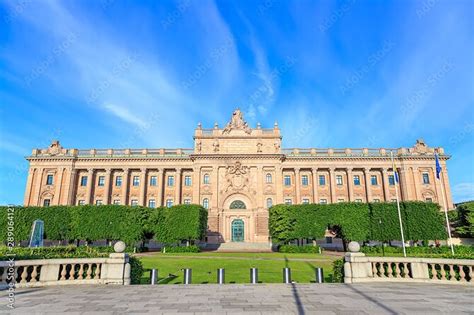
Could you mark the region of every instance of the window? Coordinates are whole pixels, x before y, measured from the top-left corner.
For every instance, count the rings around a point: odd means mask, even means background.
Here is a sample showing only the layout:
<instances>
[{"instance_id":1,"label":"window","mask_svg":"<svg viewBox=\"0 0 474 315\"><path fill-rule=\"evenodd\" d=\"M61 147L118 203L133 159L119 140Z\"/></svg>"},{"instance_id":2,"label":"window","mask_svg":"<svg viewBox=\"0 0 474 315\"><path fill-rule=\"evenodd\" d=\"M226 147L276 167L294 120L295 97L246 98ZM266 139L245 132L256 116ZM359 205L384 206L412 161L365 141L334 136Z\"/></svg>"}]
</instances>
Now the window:
<instances>
[{"instance_id":1,"label":"window","mask_svg":"<svg viewBox=\"0 0 474 315\"><path fill-rule=\"evenodd\" d=\"M394 175L388 175L388 179L389 183L390 186L394 186L395 184L395 182Z\"/></svg>"},{"instance_id":2,"label":"window","mask_svg":"<svg viewBox=\"0 0 474 315\"><path fill-rule=\"evenodd\" d=\"M87 186L87 176L82 176L81 179L81 186Z\"/></svg>"},{"instance_id":3,"label":"window","mask_svg":"<svg viewBox=\"0 0 474 315\"><path fill-rule=\"evenodd\" d=\"M116 176L115 181L115 186L119 187L122 186L122 176Z\"/></svg>"},{"instance_id":4,"label":"window","mask_svg":"<svg viewBox=\"0 0 474 315\"><path fill-rule=\"evenodd\" d=\"M302 175L302 186L308 186L309 182L308 180L308 176L306 175Z\"/></svg>"},{"instance_id":5,"label":"window","mask_svg":"<svg viewBox=\"0 0 474 315\"><path fill-rule=\"evenodd\" d=\"M139 176L133 176L133 180L132 185L135 186L139 186L140 182L140 180Z\"/></svg>"},{"instance_id":6,"label":"window","mask_svg":"<svg viewBox=\"0 0 474 315\"><path fill-rule=\"evenodd\" d=\"M362 199L355 199L355 202L360 203L362 202Z\"/></svg>"},{"instance_id":7,"label":"window","mask_svg":"<svg viewBox=\"0 0 474 315\"><path fill-rule=\"evenodd\" d=\"M272 176L269 172L267 175L266 173L266 183L272 183Z\"/></svg>"},{"instance_id":8,"label":"window","mask_svg":"<svg viewBox=\"0 0 474 315\"><path fill-rule=\"evenodd\" d=\"M203 184L209 184L210 178L209 174L205 174L203 177Z\"/></svg>"},{"instance_id":9,"label":"window","mask_svg":"<svg viewBox=\"0 0 474 315\"><path fill-rule=\"evenodd\" d=\"M354 175L353 177L354 185L355 185L359 186L360 184L360 176L358 175Z\"/></svg>"},{"instance_id":10,"label":"window","mask_svg":"<svg viewBox=\"0 0 474 315\"><path fill-rule=\"evenodd\" d=\"M98 179L98 186L104 186L105 184L105 176L99 176Z\"/></svg>"},{"instance_id":11,"label":"window","mask_svg":"<svg viewBox=\"0 0 474 315\"><path fill-rule=\"evenodd\" d=\"M155 208L156 206L156 204L155 199L150 199L148 202L148 207L151 208Z\"/></svg>"},{"instance_id":12,"label":"window","mask_svg":"<svg viewBox=\"0 0 474 315\"><path fill-rule=\"evenodd\" d=\"M343 185L343 180L342 175L336 175L336 184L340 186L341 185Z\"/></svg>"},{"instance_id":13,"label":"window","mask_svg":"<svg viewBox=\"0 0 474 315\"><path fill-rule=\"evenodd\" d=\"M290 175L285 175L284 178L284 185L286 186L290 186L291 184L291 179Z\"/></svg>"},{"instance_id":14,"label":"window","mask_svg":"<svg viewBox=\"0 0 474 315\"><path fill-rule=\"evenodd\" d=\"M209 209L209 200L208 198L204 198L203 201L203 206L205 209Z\"/></svg>"},{"instance_id":15,"label":"window","mask_svg":"<svg viewBox=\"0 0 474 315\"><path fill-rule=\"evenodd\" d=\"M166 201L166 205L168 208L173 206L173 200L171 199L167 199Z\"/></svg>"},{"instance_id":16,"label":"window","mask_svg":"<svg viewBox=\"0 0 474 315\"><path fill-rule=\"evenodd\" d=\"M429 175L428 173L424 173L422 174L423 178L423 184L428 184L430 183L429 179Z\"/></svg>"},{"instance_id":17,"label":"window","mask_svg":"<svg viewBox=\"0 0 474 315\"><path fill-rule=\"evenodd\" d=\"M168 176L167 179L167 186L174 186L174 176Z\"/></svg>"},{"instance_id":18,"label":"window","mask_svg":"<svg viewBox=\"0 0 474 315\"><path fill-rule=\"evenodd\" d=\"M246 209L246 206L244 202L240 200L236 200L232 202L229 207L231 209Z\"/></svg>"},{"instance_id":19,"label":"window","mask_svg":"<svg viewBox=\"0 0 474 315\"><path fill-rule=\"evenodd\" d=\"M119 199L115 199L114 201L113 199L113 204L116 205L120 205L120 203L121 203Z\"/></svg>"},{"instance_id":20,"label":"window","mask_svg":"<svg viewBox=\"0 0 474 315\"><path fill-rule=\"evenodd\" d=\"M325 175L319 175L319 184L320 186L324 186L326 182Z\"/></svg>"},{"instance_id":21,"label":"window","mask_svg":"<svg viewBox=\"0 0 474 315\"><path fill-rule=\"evenodd\" d=\"M285 199L285 204L288 205L292 205L292 199Z\"/></svg>"},{"instance_id":22,"label":"window","mask_svg":"<svg viewBox=\"0 0 474 315\"><path fill-rule=\"evenodd\" d=\"M102 200L98 199L97 198L96 203L97 207L98 205L102 205Z\"/></svg>"},{"instance_id":23,"label":"window","mask_svg":"<svg viewBox=\"0 0 474 315\"><path fill-rule=\"evenodd\" d=\"M377 176L375 175L371 175L371 185L375 186L379 184L378 183Z\"/></svg>"},{"instance_id":24,"label":"window","mask_svg":"<svg viewBox=\"0 0 474 315\"><path fill-rule=\"evenodd\" d=\"M339 198L338 200L338 204L339 203L346 201L342 198Z\"/></svg>"},{"instance_id":25,"label":"window","mask_svg":"<svg viewBox=\"0 0 474 315\"><path fill-rule=\"evenodd\" d=\"M138 200L136 199L132 199L131 202L131 206L138 206Z\"/></svg>"},{"instance_id":26,"label":"window","mask_svg":"<svg viewBox=\"0 0 474 315\"><path fill-rule=\"evenodd\" d=\"M266 202L266 206L267 208L271 208L273 204L272 198L267 198Z\"/></svg>"},{"instance_id":27,"label":"window","mask_svg":"<svg viewBox=\"0 0 474 315\"><path fill-rule=\"evenodd\" d=\"M44 199L43 204L44 207L49 207L50 205L50 199Z\"/></svg>"},{"instance_id":28,"label":"window","mask_svg":"<svg viewBox=\"0 0 474 315\"><path fill-rule=\"evenodd\" d=\"M191 204L191 199L186 198L185 200L184 198L184 204L188 205Z\"/></svg>"},{"instance_id":29,"label":"window","mask_svg":"<svg viewBox=\"0 0 474 315\"><path fill-rule=\"evenodd\" d=\"M309 199L305 198L302 200L303 205L304 204L309 204Z\"/></svg>"},{"instance_id":30,"label":"window","mask_svg":"<svg viewBox=\"0 0 474 315\"><path fill-rule=\"evenodd\" d=\"M327 199L320 199L320 202L318 203L323 204L327 204Z\"/></svg>"},{"instance_id":31,"label":"window","mask_svg":"<svg viewBox=\"0 0 474 315\"><path fill-rule=\"evenodd\" d=\"M432 198L425 198L425 201L428 202L433 202Z\"/></svg>"},{"instance_id":32,"label":"window","mask_svg":"<svg viewBox=\"0 0 474 315\"><path fill-rule=\"evenodd\" d=\"M157 186L157 176L151 176L150 179L150 186Z\"/></svg>"},{"instance_id":33,"label":"window","mask_svg":"<svg viewBox=\"0 0 474 315\"><path fill-rule=\"evenodd\" d=\"M53 185L53 175L49 174L50 175L47 175L46 185Z\"/></svg>"},{"instance_id":34,"label":"window","mask_svg":"<svg viewBox=\"0 0 474 315\"><path fill-rule=\"evenodd\" d=\"M85 201L83 200L78 200L78 205L84 205L85 203Z\"/></svg>"},{"instance_id":35,"label":"window","mask_svg":"<svg viewBox=\"0 0 474 315\"><path fill-rule=\"evenodd\" d=\"M373 202L376 203L380 203L380 199L373 199Z\"/></svg>"},{"instance_id":36,"label":"window","mask_svg":"<svg viewBox=\"0 0 474 315\"><path fill-rule=\"evenodd\" d=\"M397 202L397 199L391 199L391 202Z\"/></svg>"},{"instance_id":37,"label":"window","mask_svg":"<svg viewBox=\"0 0 474 315\"><path fill-rule=\"evenodd\" d=\"M190 175L186 175L184 179L184 185L187 186L191 186L192 184L192 180Z\"/></svg>"}]
</instances>

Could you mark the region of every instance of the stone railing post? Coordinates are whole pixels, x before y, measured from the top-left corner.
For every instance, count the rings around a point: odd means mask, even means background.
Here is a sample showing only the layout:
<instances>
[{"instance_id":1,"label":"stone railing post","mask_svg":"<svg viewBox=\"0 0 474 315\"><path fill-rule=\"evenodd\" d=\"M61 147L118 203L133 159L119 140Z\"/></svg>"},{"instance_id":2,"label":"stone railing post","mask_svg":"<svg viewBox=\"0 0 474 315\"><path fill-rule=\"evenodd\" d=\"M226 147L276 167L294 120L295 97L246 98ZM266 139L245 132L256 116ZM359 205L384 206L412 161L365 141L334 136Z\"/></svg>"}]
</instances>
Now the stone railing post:
<instances>
[{"instance_id":1,"label":"stone railing post","mask_svg":"<svg viewBox=\"0 0 474 315\"><path fill-rule=\"evenodd\" d=\"M345 260L344 267L344 283L354 283L363 281L369 278L373 278L373 273L371 263L364 253L359 252L361 246L356 242L350 242L348 248L349 246L349 252L345 253L344 260Z\"/></svg>"},{"instance_id":2,"label":"stone railing post","mask_svg":"<svg viewBox=\"0 0 474 315\"><path fill-rule=\"evenodd\" d=\"M429 280L429 277L428 264L420 261L415 261L410 263L411 267L412 278L415 279L424 279Z\"/></svg>"},{"instance_id":3,"label":"stone railing post","mask_svg":"<svg viewBox=\"0 0 474 315\"><path fill-rule=\"evenodd\" d=\"M60 264L47 264L45 260L45 264L42 265L41 270L39 281L45 283L58 281L59 280L59 276Z\"/></svg>"},{"instance_id":4,"label":"stone railing post","mask_svg":"<svg viewBox=\"0 0 474 315\"><path fill-rule=\"evenodd\" d=\"M115 253L111 253L103 266L101 279L104 284L116 284L129 285L131 281L130 280L130 274L131 270L129 262L129 258L128 254L124 253L126 246L124 242L118 241L114 246Z\"/></svg>"}]
</instances>

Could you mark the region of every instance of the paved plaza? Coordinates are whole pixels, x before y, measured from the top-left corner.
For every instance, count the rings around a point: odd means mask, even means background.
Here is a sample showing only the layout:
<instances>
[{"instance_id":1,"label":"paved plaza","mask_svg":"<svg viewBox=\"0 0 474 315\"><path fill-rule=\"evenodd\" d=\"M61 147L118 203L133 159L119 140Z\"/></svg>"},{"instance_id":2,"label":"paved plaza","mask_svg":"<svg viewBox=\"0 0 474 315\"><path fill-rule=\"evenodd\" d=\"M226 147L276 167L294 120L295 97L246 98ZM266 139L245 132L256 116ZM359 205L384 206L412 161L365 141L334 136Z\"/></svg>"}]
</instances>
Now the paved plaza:
<instances>
[{"instance_id":1,"label":"paved plaza","mask_svg":"<svg viewBox=\"0 0 474 315\"><path fill-rule=\"evenodd\" d=\"M445 286L429 284L401 284L385 283L383 284L360 284L354 285L332 284L306 284L296 285L274 284L244 285L232 284L219 286L214 284L200 285L123 286L61 286L45 288L18 289L16 293L15 309L13 313L26 313L30 314L47 313L90 314L151 313L156 314L179 313L195 314L214 313L218 314L233 313L274 314L368 314L423 313L428 314L443 313L456 314L460 313L474 314L474 288L466 286ZM7 302L7 291L1 291L2 313L10 312L5 306Z\"/></svg>"}]
</instances>

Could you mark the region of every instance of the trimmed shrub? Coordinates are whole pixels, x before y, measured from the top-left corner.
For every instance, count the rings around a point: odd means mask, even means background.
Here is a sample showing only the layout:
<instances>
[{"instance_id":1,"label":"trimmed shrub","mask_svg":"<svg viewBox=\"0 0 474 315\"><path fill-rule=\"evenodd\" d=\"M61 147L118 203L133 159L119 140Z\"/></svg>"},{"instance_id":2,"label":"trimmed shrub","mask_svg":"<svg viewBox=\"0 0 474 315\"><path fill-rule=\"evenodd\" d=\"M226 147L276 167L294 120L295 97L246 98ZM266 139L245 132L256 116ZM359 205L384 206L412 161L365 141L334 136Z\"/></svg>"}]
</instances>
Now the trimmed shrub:
<instances>
[{"instance_id":1,"label":"trimmed shrub","mask_svg":"<svg viewBox=\"0 0 474 315\"><path fill-rule=\"evenodd\" d=\"M142 263L137 257L131 256L130 258L129 256L129 261L131 268L131 284L140 284L144 271L143 265Z\"/></svg>"},{"instance_id":2,"label":"trimmed shrub","mask_svg":"<svg viewBox=\"0 0 474 315\"><path fill-rule=\"evenodd\" d=\"M168 246L164 247L165 251L163 252L168 253L196 253L200 252L200 248L199 247L195 245L190 245L192 246Z\"/></svg>"},{"instance_id":3,"label":"trimmed shrub","mask_svg":"<svg viewBox=\"0 0 474 315\"><path fill-rule=\"evenodd\" d=\"M344 259L340 259L333 261L333 283L343 283L344 281Z\"/></svg>"},{"instance_id":4,"label":"trimmed shrub","mask_svg":"<svg viewBox=\"0 0 474 315\"><path fill-rule=\"evenodd\" d=\"M320 251L320 247L318 246L307 245L303 246L291 245L281 245L279 248L279 252L286 253L319 253Z\"/></svg>"},{"instance_id":5,"label":"trimmed shrub","mask_svg":"<svg viewBox=\"0 0 474 315\"><path fill-rule=\"evenodd\" d=\"M0 246L0 260L8 260L7 255L15 254L15 260L45 259L62 258L85 258L108 257L110 251L106 251L104 247L96 247L82 246L78 247L74 246L41 247L36 248L18 247L11 248L4 246Z\"/></svg>"}]
</instances>

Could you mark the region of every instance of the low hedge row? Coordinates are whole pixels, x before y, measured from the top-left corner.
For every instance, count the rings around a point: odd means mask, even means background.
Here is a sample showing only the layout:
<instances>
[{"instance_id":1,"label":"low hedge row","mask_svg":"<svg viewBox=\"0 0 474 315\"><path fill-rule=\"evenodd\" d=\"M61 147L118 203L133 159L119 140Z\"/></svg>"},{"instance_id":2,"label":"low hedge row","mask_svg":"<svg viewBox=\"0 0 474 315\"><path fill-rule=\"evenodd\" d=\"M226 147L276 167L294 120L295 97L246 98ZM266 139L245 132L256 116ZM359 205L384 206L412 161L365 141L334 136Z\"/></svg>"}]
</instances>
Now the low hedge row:
<instances>
[{"instance_id":1,"label":"low hedge row","mask_svg":"<svg viewBox=\"0 0 474 315\"><path fill-rule=\"evenodd\" d=\"M303 246L291 245L281 245L278 251L284 253L320 253L320 248L319 246L307 245Z\"/></svg>"},{"instance_id":2,"label":"low hedge row","mask_svg":"<svg viewBox=\"0 0 474 315\"><path fill-rule=\"evenodd\" d=\"M474 259L474 246L462 245L453 246L455 254L456 255L452 256L450 247L448 246L432 247L426 246L406 247L407 256L414 257L442 258L444 258ZM362 252L369 256L381 256L384 252L386 256L394 255L399 256L403 255L403 249L400 247L396 247L388 246L383 248L383 250L381 246L365 246L361 248L361 252Z\"/></svg>"},{"instance_id":3,"label":"low hedge row","mask_svg":"<svg viewBox=\"0 0 474 315\"><path fill-rule=\"evenodd\" d=\"M199 247L195 245L190 245L192 246L165 246L162 250L162 252L167 253L196 253L200 252L200 248Z\"/></svg>"}]
</instances>

